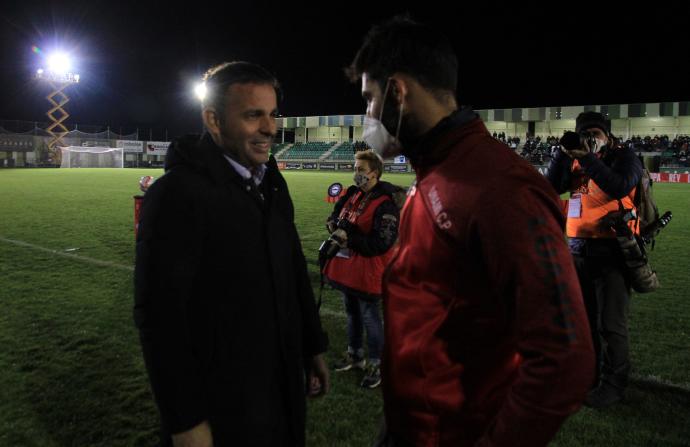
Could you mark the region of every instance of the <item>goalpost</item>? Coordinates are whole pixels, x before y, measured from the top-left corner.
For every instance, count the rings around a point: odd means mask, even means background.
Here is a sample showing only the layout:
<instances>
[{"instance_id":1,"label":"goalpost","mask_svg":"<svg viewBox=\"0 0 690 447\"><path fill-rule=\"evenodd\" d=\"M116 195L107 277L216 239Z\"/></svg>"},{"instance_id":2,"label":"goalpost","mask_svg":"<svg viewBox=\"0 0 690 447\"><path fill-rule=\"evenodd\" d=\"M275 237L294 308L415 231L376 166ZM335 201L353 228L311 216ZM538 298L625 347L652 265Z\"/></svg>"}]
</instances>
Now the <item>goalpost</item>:
<instances>
[{"instance_id":1,"label":"goalpost","mask_svg":"<svg viewBox=\"0 0 690 447\"><path fill-rule=\"evenodd\" d=\"M62 159L61 168L124 168L124 163L123 148L95 147L70 146L68 147L61 147Z\"/></svg>"}]
</instances>

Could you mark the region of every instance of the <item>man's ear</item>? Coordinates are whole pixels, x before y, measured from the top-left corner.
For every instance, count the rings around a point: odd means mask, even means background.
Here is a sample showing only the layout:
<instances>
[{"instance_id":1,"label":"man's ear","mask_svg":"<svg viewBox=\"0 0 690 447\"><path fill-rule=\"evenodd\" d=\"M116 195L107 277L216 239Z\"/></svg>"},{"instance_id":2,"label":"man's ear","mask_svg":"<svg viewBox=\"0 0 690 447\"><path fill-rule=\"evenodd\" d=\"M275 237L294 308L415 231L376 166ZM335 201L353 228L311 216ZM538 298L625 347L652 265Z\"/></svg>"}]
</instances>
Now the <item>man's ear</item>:
<instances>
[{"instance_id":1,"label":"man's ear","mask_svg":"<svg viewBox=\"0 0 690 447\"><path fill-rule=\"evenodd\" d=\"M409 92L409 86L407 81L404 77L399 75L397 74L392 75L390 79L390 85L391 93L397 103L400 104L404 102Z\"/></svg>"},{"instance_id":2,"label":"man's ear","mask_svg":"<svg viewBox=\"0 0 690 447\"><path fill-rule=\"evenodd\" d=\"M202 110L202 118L204 125L209 131L213 135L220 134L220 118L216 111L214 107L207 107Z\"/></svg>"}]
</instances>

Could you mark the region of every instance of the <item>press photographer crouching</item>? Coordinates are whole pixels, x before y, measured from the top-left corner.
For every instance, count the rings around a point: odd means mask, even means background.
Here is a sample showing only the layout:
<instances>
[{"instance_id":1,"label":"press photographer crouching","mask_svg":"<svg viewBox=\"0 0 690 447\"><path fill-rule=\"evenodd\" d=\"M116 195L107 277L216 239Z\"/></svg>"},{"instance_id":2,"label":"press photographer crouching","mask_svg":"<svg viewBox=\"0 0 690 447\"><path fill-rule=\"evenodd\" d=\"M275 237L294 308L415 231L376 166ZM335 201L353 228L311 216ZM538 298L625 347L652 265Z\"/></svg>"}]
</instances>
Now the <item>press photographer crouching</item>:
<instances>
[{"instance_id":1,"label":"press photographer crouching","mask_svg":"<svg viewBox=\"0 0 690 447\"><path fill-rule=\"evenodd\" d=\"M383 327L380 308L382 274L392 254L392 248L397 239L399 212L393 197L400 188L380 180L383 170L382 159L372 151L362 151L355 154L355 185L349 187L346 194L337 202L326 224L331 237L322 244L319 254L323 272L332 286L341 292L347 316L347 330L348 346L342 360L333 366L336 371L346 371L354 368L365 369L365 375L361 383L361 387L374 388L381 384L380 363L383 341ZM364 357L362 329L365 328L368 348L368 362Z\"/></svg>"},{"instance_id":2,"label":"press photographer crouching","mask_svg":"<svg viewBox=\"0 0 690 447\"><path fill-rule=\"evenodd\" d=\"M569 191L566 230L585 301L596 355L596 378L585 404L597 408L609 406L621 400L628 383L630 368L627 318L631 292L631 276L610 218L613 213L622 212L636 214L635 197L636 187L641 179L643 168L635 153L629 148L620 145L610 132L608 123L599 112L583 112L576 118L576 132L568 132L561 140L561 149L550 163L546 176L559 194ZM629 219L623 223L627 234L639 235L638 219Z\"/></svg>"}]
</instances>

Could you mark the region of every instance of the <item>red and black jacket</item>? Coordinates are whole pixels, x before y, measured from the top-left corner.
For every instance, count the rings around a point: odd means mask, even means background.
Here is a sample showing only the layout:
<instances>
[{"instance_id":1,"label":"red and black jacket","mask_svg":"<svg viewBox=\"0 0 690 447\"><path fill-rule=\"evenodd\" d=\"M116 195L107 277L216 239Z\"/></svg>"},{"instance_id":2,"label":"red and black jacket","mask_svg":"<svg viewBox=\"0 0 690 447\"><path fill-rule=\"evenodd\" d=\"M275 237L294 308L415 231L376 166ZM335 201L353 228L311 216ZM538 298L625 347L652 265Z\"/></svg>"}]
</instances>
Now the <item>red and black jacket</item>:
<instances>
[{"instance_id":1,"label":"red and black jacket","mask_svg":"<svg viewBox=\"0 0 690 447\"><path fill-rule=\"evenodd\" d=\"M434 136L421 141L418 153L411 160L418 176L402 211L397 252L384 276L383 290L385 333L382 378L386 423L391 434L417 446L546 446L565 419L579 408L593 380L594 361L590 331L573 262L563 235L564 220L556 192L532 166L491 137L479 117L458 124L452 115L433 130Z\"/></svg>"},{"instance_id":2,"label":"red and black jacket","mask_svg":"<svg viewBox=\"0 0 690 447\"><path fill-rule=\"evenodd\" d=\"M335 205L333 213L329 216L328 221L338 221L345 218L349 221L347 246L349 254L347 258L339 256L334 257L325 265L324 272L332 286L349 294L375 298L381 296L381 280L383 272L392 254L391 249L397 240L399 211L392 198L397 187L387 182L379 181L369 193L365 193L356 186L351 186Z\"/></svg>"}]
</instances>

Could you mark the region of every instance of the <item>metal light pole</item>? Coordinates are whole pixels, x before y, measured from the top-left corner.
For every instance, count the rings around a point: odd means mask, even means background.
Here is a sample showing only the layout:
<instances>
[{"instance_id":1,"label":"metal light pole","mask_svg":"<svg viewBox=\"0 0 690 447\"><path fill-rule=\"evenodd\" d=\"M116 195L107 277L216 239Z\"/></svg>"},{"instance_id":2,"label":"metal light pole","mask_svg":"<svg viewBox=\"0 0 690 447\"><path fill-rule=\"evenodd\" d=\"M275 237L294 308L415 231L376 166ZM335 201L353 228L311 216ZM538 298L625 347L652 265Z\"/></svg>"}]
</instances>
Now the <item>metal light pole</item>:
<instances>
[{"instance_id":1,"label":"metal light pole","mask_svg":"<svg viewBox=\"0 0 690 447\"><path fill-rule=\"evenodd\" d=\"M51 89L51 93L45 97L52 106L46 114L51 123L46 130L51 136L48 146L50 157L55 163L60 164L61 154L58 147L65 144L62 138L69 132L63 123L69 116L68 112L62 107L69 102L69 98L64 90L71 85L79 83L80 79L80 74L68 72L69 64L69 60L63 55L55 55L49 59L49 65L48 69L39 68L36 73L36 79L47 82ZM54 115L59 112L58 116Z\"/></svg>"}]
</instances>

